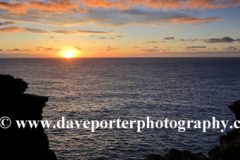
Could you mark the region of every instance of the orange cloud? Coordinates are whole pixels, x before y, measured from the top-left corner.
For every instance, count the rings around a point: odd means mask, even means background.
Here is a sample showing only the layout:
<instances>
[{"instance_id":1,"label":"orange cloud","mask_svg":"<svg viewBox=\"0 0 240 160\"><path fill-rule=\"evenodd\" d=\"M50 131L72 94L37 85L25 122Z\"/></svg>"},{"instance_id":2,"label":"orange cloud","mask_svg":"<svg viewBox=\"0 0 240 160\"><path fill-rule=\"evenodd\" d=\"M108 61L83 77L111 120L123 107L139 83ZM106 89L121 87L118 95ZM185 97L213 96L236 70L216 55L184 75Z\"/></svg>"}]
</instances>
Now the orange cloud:
<instances>
[{"instance_id":1,"label":"orange cloud","mask_svg":"<svg viewBox=\"0 0 240 160\"><path fill-rule=\"evenodd\" d=\"M76 50L81 50L81 48L76 46L74 48L78 49Z\"/></svg>"},{"instance_id":2,"label":"orange cloud","mask_svg":"<svg viewBox=\"0 0 240 160\"><path fill-rule=\"evenodd\" d=\"M9 12L17 14L25 14L29 11L36 11L40 13L68 14L83 13L87 13L89 7L97 8L102 7L106 9L117 8L121 10L126 10L138 6L146 7L150 7L158 9L160 8L165 9L184 9L188 8L193 9L209 9L224 8L230 6L240 6L240 0L74 0L74 4L71 0L48 0L47 2L43 2L43 0L36 0L34 1L26 1L11 3L4 2L0 1L0 9L8 10Z\"/></svg>"},{"instance_id":3,"label":"orange cloud","mask_svg":"<svg viewBox=\"0 0 240 160\"><path fill-rule=\"evenodd\" d=\"M179 7L180 3L178 0L170 0L172 1L166 0L147 0L145 4L145 6L150 7L157 8L161 8L165 9L168 8L174 8L174 9Z\"/></svg>"},{"instance_id":4,"label":"orange cloud","mask_svg":"<svg viewBox=\"0 0 240 160\"><path fill-rule=\"evenodd\" d=\"M81 13L85 13L89 10L85 7L81 7L74 3L73 3L69 0L63 0L57 1L54 0L50 1L46 2L48 3L41 2L43 1L29 1L21 3L20 2L16 2L15 4L4 2L0 2L0 9L8 10L9 12L17 14L25 14L29 11L37 11L40 13L48 13L61 14L65 13L68 14Z\"/></svg>"},{"instance_id":5,"label":"orange cloud","mask_svg":"<svg viewBox=\"0 0 240 160\"><path fill-rule=\"evenodd\" d=\"M125 2L130 6L132 7L140 5L145 3L146 0L124 0L124 2Z\"/></svg>"},{"instance_id":6,"label":"orange cloud","mask_svg":"<svg viewBox=\"0 0 240 160\"><path fill-rule=\"evenodd\" d=\"M186 0L137 0L121 0L123 1L117 0L82 0L82 3L86 6L94 7L95 8L102 7L106 9L112 8L127 9L142 5L144 7L150 7L160 9L158 8L167 9L184 9L188 8L193 9L209 9L224 8L230 6L238 6L240 5L240 1L238 0Z\"/></svg>"},{"instance_id":7,"label":"orange cloud","mask_svg":"<svg viewBox=\"0 0 240 160\"><path fill-rule=\"evenodd\" d=\"M22 13L27 13L27 11L28 7L18 2L17 2L14 4L4 2L0 2L0 8L6 10L10 11L9 12L17 14Z\"/></svg>"},{"instance_id":8,"label":"orange cloud","mask_svg":"<svg viewBox=\"0 0 240 160\"><path fill-rule=\"evenodd\" d=\"M206 22L219 21L224 20L222 18L218 18L214 17L216 18L208 18L204 19L194 18L188 18L174 19L170 20L174 23L191 23L202 22Z\"/></svg>"},{"instance_id":9,"label":"orange cloud","mask_svg":"<svg viewBox=\"0 0 240 160\"><path fill-rule=\"evenodd\" d=\"M40 1L33 1L25 2L31 9L32 10L39 10L37 11L45 13L48 12L52 12L56 14L68 13L68 14L81 12L82 13L86 12L86 8L82 9L84 10L79 9L79 7L78 5L73 3L69 0L63 0L59 1L52 1L54 2L49 1L46 3L44 3Z\"/></svg>"},{"instance_id":10,"label":"orange cloud","mask_svg":"<svg viewBox=\"0 0 240 160\"><path fill-rule=\"evenodd\" d=\"M11 24L15 24L15 22L14 22L6 21L8 22L3 22L1 23L0 21L0 26L8 25Z\"/></svg>"},{"instance_id":11,"label":"orange cloud","mask_svg":"<svg viewBox=\"0 0 240 160\"><path fill-rule=\"evenodd\" d=\"M191 1L186 1L185 6L184 4L184 8L188 7L189 8L198 9L196 8L207 9L211 9L224 8L230 6L236 6L240 5L240 1L238 0L189 0Z\"/></svg>"},{"instance_id":12,"label":"orange cloud","mask_svg":"<svg viewBox=\"0 0 240 160\"><path fill-rule=\"evenodd\" d=\"M25 29L17 27L10 27L8 28L2 28L1 27L0 32L5 33L11 33L24 31Z\"/></svg>"},{"instance_id":13,"label":"orange cloud","mask_svg":"<svg viewBox=\"0 0 240 160\"><path fill-rule=\"evenodd\" d=\"M108 0L82 0L82 2L84 5L96 8L102 7L106 9L112 8L116 8L117 7L122 9L126 9L127 8L125 3L124 3L120 1L115 1L115 3L111 2Z\"/></svg>"}]
</instances>

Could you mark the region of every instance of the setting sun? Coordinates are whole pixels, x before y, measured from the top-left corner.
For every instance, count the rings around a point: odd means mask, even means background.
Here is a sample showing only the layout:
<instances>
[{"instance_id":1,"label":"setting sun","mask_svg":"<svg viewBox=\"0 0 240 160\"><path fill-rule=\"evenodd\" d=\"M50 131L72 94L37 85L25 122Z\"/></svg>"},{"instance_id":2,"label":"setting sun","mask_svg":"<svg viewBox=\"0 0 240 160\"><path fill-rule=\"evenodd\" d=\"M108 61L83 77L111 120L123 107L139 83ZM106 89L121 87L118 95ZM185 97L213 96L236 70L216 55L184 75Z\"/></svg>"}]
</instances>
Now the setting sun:
<instances>
[{"instance_id":1,"label":"setting sun","mask_svg":"<svg viewBox=\"0 0 240 160\"><path fill-rule=\"evenodd\" d=\"M73 50L66 50L62 51L62 56L66 58L70 58L75 57L75 51Z\"/></svg>"}]
</instances>

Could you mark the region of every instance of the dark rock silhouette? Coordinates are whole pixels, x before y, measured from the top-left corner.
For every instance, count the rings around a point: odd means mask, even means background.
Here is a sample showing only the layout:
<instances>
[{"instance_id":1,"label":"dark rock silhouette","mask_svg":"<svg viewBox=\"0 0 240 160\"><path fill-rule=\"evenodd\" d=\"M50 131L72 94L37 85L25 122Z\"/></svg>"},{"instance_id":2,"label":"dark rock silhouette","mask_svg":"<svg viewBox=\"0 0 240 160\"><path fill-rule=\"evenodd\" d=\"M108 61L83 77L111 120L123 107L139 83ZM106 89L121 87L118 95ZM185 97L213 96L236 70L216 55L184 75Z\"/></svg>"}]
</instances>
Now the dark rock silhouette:
<instances>
[{"instance_id":1,"label":"dark rock silhouette","mask_svg":"<svg viewBox=\"0 0 240 160\"><path fill-rule=\"evenodd\" d=\"M236 120L240 120L240 100L233 102L233 104L229 106L228 106L231 111L235 114Z\"/></svg>"},{"instance_id":2,"label":"dark rock silhouette","mask_svg":"<svg viewBox=\"0 0 240 160\"><path fill-rule=\"evenodd\" d=\"M208 158L201 153L192 153L189 151L180 151L175 149L171 149L168 154L167 153L164 157L164 160L209 160Z\"/></svg>"},{"instance_id":3,"label":"dark rock silhouette","mask_svg":"<svg viewBox=\"0 0 240 160\"><path fill-rule=\"evenodd\" d=\"M186 150L184 151L180 151L175 149L171 149L168 154L167 154L163 156L161 156L157 154L151 154L144 160L209 160L209 158L208 158L201 153L191 153L191 152Z\"/></svg>"},{"instance_id":4,"label":"dark rock silhouette","mask_svg":"<svg viewBox=\"0 0 240 160\"><path fill-rule=\"evenodd\" d=\"M47 137L42 126L40 125L36 128L31 128L28 124L25 129L21 128L19 129L17 125L16 120L42 120L42 110L48 100L48 97L32 95L30 94L24 94L24 92L27 88L28 84L21 79L16 79L9 75L0 75L0 102L1 106L0 111L0 117L6 117L10 118L11 122L10 127L5 129L2 127L0 127L1 143L1 149L0 151L1 155L0 159L13 160L17 159L32 160L57 160L55 153L49 149L49 142ZM3 123L1 120L1 126L8 125L9 121L5 120ZM6 157L7 158L1 158Z\"/></svg>"},{"instance_id":5,"label":"dark rock silhouette","mask_svg":"<svg viewBox=\"0 0 240 160\"><path fill-rule=\"evenodd\" d=\"M224 135L219 138L219 141L220 145L216 147L209 151L209 157L213 160L239 160L240 158L240 130L238 129L233 129L233 130L227 133L227 135ZM233 104L227 107L235 114L236 120L240 120L240 100L233 102Z\"/></svg>"}]
</instances>

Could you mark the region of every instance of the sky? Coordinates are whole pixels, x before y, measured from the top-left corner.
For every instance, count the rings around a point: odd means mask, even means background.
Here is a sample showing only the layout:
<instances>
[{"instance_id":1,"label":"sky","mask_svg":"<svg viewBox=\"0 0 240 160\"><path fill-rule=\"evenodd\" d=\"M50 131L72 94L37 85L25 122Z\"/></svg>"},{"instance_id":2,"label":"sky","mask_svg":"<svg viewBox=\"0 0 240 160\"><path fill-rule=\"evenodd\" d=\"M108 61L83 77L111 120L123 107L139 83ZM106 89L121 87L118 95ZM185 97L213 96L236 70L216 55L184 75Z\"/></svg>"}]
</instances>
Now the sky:
<instances>
[{"instance_id":1,"label":"sky","mask_svg":"<svg viewBox=\"0 0 240 160\"><path fill-rule=\"evenodd\" d=\"M17 1L13 0L4 0L0 2L0 58L33 58L88 57L92 58L97 57L240 57L240 0L21 0Z\"/></svg>"}]
</instances>

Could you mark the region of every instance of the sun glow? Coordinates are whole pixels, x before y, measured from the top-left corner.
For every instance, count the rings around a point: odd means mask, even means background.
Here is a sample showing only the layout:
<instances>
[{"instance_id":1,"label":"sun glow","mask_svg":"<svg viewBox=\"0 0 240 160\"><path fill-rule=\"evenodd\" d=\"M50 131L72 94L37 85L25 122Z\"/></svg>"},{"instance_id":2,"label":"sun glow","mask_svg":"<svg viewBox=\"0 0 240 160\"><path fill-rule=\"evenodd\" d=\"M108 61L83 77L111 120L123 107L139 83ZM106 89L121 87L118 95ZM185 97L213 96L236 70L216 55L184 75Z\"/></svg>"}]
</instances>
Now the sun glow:
<instances>
[{"instance_id":1,"label":"sun glow","mask_svg":"<svg viewBox=\"0 0 240 160\"><path fill-rule=\"evenodd\" d=\"M71 58L75 57L75 51L73 50L66 50L62 51L62 56L66 58Z\"/></svg>"}]
</instances>

